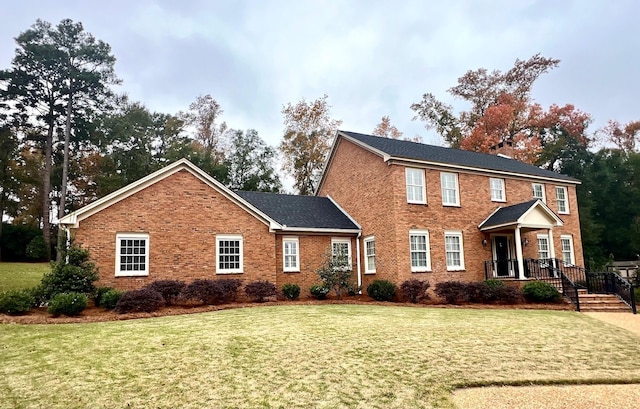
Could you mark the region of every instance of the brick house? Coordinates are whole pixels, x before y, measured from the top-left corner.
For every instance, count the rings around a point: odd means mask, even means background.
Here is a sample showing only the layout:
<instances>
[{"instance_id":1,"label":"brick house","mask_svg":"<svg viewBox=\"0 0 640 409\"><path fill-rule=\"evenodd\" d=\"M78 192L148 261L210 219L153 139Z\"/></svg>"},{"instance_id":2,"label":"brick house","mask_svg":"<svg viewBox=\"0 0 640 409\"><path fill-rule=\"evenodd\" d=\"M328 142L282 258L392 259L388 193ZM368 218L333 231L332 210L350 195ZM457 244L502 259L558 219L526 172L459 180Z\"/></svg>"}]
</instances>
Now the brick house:
<instances>
[{"instance_id":1,"label":"brick house","mask_svg":"<svg viewBox=\"0 0 640 409\"><path fill-rule=\"evenodd\" d=\"M364 288L375 279L387 279L398 283L413 277L435 282L450 280L475 281L490 278L524 280L560 262L564 268L583 264L576 190L578 180L503 157L347 132L339 131L333 144L315 196L303 196L231 191L188 161L180 160L89 205L62 218L60 222L77 242L89 249L100 273L100 285L126 289L138 288L157 279L180 279L188 282L198 278L237 277L247 282L265 278L281 288L284 283L298 283L304 291L319 280L315 272L327 253L345 252L353 266L355 281Z\"/></svg>"}]
</instances>

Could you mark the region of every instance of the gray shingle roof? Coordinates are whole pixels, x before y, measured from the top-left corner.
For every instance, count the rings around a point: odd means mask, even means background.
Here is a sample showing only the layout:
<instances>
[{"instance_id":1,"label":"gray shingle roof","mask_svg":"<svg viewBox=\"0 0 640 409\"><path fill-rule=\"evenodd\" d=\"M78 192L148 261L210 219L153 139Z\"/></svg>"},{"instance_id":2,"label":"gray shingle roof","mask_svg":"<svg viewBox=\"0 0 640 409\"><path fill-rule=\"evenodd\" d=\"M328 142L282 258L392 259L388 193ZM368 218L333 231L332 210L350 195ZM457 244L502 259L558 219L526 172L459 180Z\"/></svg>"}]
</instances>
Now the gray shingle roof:
<instances>
[{"instance_id":1,"label":"gray shingle roof","mask_svg":"<svg viewBox=\"0 0 640 409\"><path fill-rule=\"evenodd\" d=\"M273 219L279 223L290 227L336 229L346 229L359 230L358 226L353 223L350 218L329 199L325 197L291 195L246 191L236 191L235 193Z\"/></svg>"},{"instance_id":2,"label":"gray shingle roof","mask_svg":"<svg viewBox=\"0 0 640 409\"><path fill-rule=\"evenodd\" d=\"M529 201L505 207L499 209L478 227L481 228L485 228L517 222L519 218L531 208L539 199L534 199Z\"/></svg>"},{"instance_id":3,"label":"gray shingle roof","mask_svg":"<svg viewBox=\"0 0 640 409\"><path fill-rule=\"evenodd\" d=\"M345 131L339 132L357 140L369 146L393 157L399 158L419 160L438 163L455 165L535 176L560 180L565 180L569 182L579 182L579 180L569 176L550 171L512 159L502 157L495 155L442 147L414 142L380 137Z\"/></svg>"}]
</instances>

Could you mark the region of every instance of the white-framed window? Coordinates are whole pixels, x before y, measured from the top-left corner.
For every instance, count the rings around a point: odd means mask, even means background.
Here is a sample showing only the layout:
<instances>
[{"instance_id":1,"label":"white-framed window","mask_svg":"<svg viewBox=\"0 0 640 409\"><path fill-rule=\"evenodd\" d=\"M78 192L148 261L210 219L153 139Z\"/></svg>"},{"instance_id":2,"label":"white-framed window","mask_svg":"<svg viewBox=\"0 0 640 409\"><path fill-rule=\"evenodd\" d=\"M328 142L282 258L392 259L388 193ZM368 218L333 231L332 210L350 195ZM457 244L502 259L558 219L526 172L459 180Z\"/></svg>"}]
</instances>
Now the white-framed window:
<instances>
[{"instance_id":1,"label":"white-framed window","mask_svg":"<svg viewBox=\"0 0 640 409\"><path fill-rule=\"evenodd\" d=\"M376 272L376 268L375 237L369 237L364 239L365 259L365 274L372 274Z\"/></svg>"},{"instance_id":2,"label":"white-framed window","mask_svg":"<svg viewBox=\"0 0 640 409\"><path fill-rule=\"evenodd\" d=\"M444 206L459 206L460 204L459 196L458 179L458 175L455 173L441 172L441 180L442 202Z\"/></svg>"},{"instance_id":3,"label":"white-framed window","mask_svg":"<svg viewBox=\"0 0 640 409\"><path fill-rule=\"evenodd\" d=\"M243 239L242 235L216 235L216 252L217 256L216 271L217 274L224 274L243 273Z\"/></svg>"},{"instance_id":4,"label":"white-framed window","mask_svg":"<svg viewBox=\"0 0 640 409\"><path fill-rule=\"evenodd\" d=\"M505 185L504 179L496 178L490 178L490 186L491 200L498 202L506 202Z\"/></svg>"},{"instance_id":5,"label":"white-framed window","mask_svg":"<svg viewBox=\"0 0 640 409\"><path fill-rule=\"evenodd\" d=\"M348 238L332 238L331 242L332 246L332 256L334 262L344 262L350 269L352 265L351 258L351 240Z\"/></svg>"},{"instance_id":6,"label":"white-framed window","mask_svg":"<svg viewBox=\"0 0 640 409\"><path fill-rule=\"evenodd\" d=\"M545 190L544 185L539 183L532 183L532 197L536 199L539 199L546 203Z\"/></svg>"},{"instance_id":7,"label":"white-framed window","mask_svg":"<svg viewBox=\"0 0 640 409\"><path fill-rule=\"evenodd\" d=\"M426 193L425 174L423 169L409 168L405 168L407 203L426 204Z\"/></svg>"},{"instance_id":8,"label":"white-framed window","mask_svg":"<svg viewBox=\"0 0 640 409\"><path fill-rule=\"evenodd\" d=\"M299 241L300 240L296 237L283 237L283 272L299 272L300 270Z\"/></svg>"},{"instance_id":9,"label":"white-framed window","mask_svg":"<svg viewBox=\"0 0 640 409\"><path fill-rule=\"evenodd\" d=\"M447 270L450 271L465 270L464 261L463 238L461 231L445 231L445 244L446 260Z\"/></svg>"},{"instance_id":10,"label":"white-framed window","mask_svg":"<svg viewBox=\"0 0 640 409\"><path fill-rule=\"evenodd\" d=\"M149 276L149 235L145 233L118 233L116 236L116 261L115 276Z\"/></svg>"},{"instance_id":11,"label":"white-framed window","mask_svg":"<svg viewBox=\"0 0 640 409\"><path fill-rule=\"evenodd\" d=\"M575 264L574 250L572 236L570 235L561 235L560 240L561 241L562 255L564 263L571 265Z\"/></svg>"},{"instance_id":12,"label":"white-framed window","mask_svg":"<svg viewBox=\"0 0 640 409\"><path fill-rule=\"evenodd\" d=\"M556 197L558 209L558 214L569 214L569 205L568 201L567 188L563 186L556 186Z\"/></svg>"},{"instance_id":13,"label":"white-framed window","mask_svg":"<svg viewBox=\"0 0 640 409\"><path fill-rule=\"evenodd\" d=\"M411 267L411 272L420 272L431 271L429 235L428 231L424 230L409 230L409 236Z\"/></svg>"},{"instance_id":14,"label":"white-framed window","mask_svg":"<svg viewBox=\"0 0 640 409\"><path fill-rule=\"evenodd\" d=\"M538 259L541 260L545 260L550 258L549 240L547 235L537 235L538 255Z\"/></svg>"}]
</instances>

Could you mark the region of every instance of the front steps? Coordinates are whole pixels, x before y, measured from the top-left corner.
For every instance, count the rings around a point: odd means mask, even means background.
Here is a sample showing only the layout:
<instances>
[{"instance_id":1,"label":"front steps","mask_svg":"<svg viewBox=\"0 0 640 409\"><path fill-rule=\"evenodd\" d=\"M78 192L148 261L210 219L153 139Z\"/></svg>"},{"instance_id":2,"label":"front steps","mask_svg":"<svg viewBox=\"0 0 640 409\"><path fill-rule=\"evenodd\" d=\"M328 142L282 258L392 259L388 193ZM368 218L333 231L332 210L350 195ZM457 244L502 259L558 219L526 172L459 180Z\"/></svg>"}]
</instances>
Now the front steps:
<instances>
[{"instance_id":1,"label":"front steps","mask_svg":"<svg viewBox=\"0 0 640 409\"><path fill-rule=\"evenodd\" d=\"M579 297L580 311L583 312L632 312L631 308L616 296L609 294L590 294L579 292L578 297Z\"/></svg>"}]
</instances>

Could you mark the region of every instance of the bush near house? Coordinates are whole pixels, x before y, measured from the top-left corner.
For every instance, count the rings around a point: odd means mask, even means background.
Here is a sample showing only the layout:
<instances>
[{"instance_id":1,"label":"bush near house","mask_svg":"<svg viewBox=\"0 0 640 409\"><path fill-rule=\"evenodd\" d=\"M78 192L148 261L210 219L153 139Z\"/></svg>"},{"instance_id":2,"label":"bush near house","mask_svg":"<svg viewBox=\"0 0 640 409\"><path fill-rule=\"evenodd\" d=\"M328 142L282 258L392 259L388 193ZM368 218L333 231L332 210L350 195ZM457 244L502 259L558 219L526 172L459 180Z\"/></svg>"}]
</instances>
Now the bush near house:
<instances>
[{"instance_id":1,"label":"bush near house","mask_svg":"<svg viewBox=\"0 0 640 409\"><path fill-rule=\"evenodd\" d=\"M257 302L264 302L267 298L272 297L277 295L277 287L272 283L268 281L264 280L259 280L247 284L245 287L245 293L252 301Z\"/></svg>"},{"instance_id":2,"label":"bush near house","mask_svg":"<svg viewBox=\"0 0 640 409\"><path fill-rule=\"evenodd\" d=\"M67 293L60 293L53 296L49 302L48 312L55 317L62 315L71 316L77 316L88 307L88 298L85 294L76 292L69 292Z\"/></svg>"},{"instance_id":3,"label":"bush near house","mask_svg":"<svg viewBox=\"0 0 640 409\"><path fill-rule=\"evenodd\" d=\"M186 299L199 301L204 304L211 305L225 303L235 301L239 289L242 284L242 280L238 279L222 279L216 280L202 279L198 279L187 285L183 291L181 296Z\"/></svg>"},{"instance_id":4,"label":"bush near house","mask_svg":"<svg viewBox=\"0 0 640 409\"><path fill-rule=\"evenodd\" d=\"M339 300L344 292L349 292L349 289L354 287L352 275L352 267L348 262L347 255L340 252L334 256L330 247L325 253L322 264L316 271L324 286L330 290L333 290Z\"/></svg>"},{"instance_id":5,"label":"bush near house","mask_svg":"<svg viewBox=\"0 0 640 409\"><path fill-rule=\"evenodd\" d=\"M165 305L165 301L161 294L148 288L142 288L144 289L128 291L122 294L115 306L114 310L119 313L136 312L151 312L159 310L163 306Z\"/></svg>"},{"instance_id":6,"label":"bush near house","mask_svg":"<svg viewBox=\"0 0 640 409\"><path fill-rule=\"evenodd\" d=\"M115 289L110 289L102 295L100 306L106 309L114 309L116 306L123 293Z\"/></svg>"},{"instance_id":7,"label":"bush near house","mask_svg":"<svg viewBox=\"0 0 640 409\"><path fill-rule=\"evenodd\" d=\"M395 284L387 280L374 280L367 288L367 294L372 298L378 301L391 301L395 297L396 289Z\"/></svg>"},{"instance_id":8,"label":"bush near house","mask_svg":"<svg viewBox=\"0 0 640 409\"><path fill-rule=\"evenodd\" d=\"M292 301L298 298L300 294L300 286L296 284L292 284L288 283L283 285L282 292L285 298Z\"/></svg>"},{"instance_id":9,"label":"bush near house","mask_svg":"<svg viewBox=\"0 0 640 409\"><path fill-rule=\"evenodd\" d=\"M430 298L426 291L430 288L430 284L428 281L424 281L416 279L411 279L403 282L400 287L402 293L405 298L412 303L417 303L423 300Z\"/></svg>"},{"instance_id":10,"label":"bush near house","mask_svg":"<svg viewBox=\"0 0 640 409\"><path fill-rule=\"evenodd\" d=\"M479 303L492 303L496 302L500 303L511 304L518 303L521 299L521 291L517 288L507 286L505 283L498 280L488 280L483 282L476 282L464 283L457 281L450 281L438 283L435 289L435 293L449 304L457 304L466 302Z\"/></svg>"},{"instance_id":11,"label":"bush near house","mask_svg":"<svg viewBox=\"0 0 640 409\"><path fill-rule=\"evenodd\" d=\"M94 264L89 261L90 254L88 250L75 246L71 246L67 251L63 261L56 263L53 267L52 271L44 275L41 281L40 288L44 298L48 300L57 294L64 293L73 293L94 294L96 290L94 282L98 280L99 276Z\"/></svg>"},{"instance_id":12,"label":"bush near house","mask_svg":"<svg viewBox=\"0 0 640 409\"><path fill-rule=\"evenodd\" d=\"M458 304L467 301L467 289L465 284L461 282L457 281L447 281L445 282L440 282L436 284L434 292L441 298L443 298L447 304Z\"/></svg>"},{"instance_id":13,"label":"bush near house","mask_svg":"<svg viewBox=\"0 0 640 409\"><path fill-rule=\"evenodd\" d=\"M325 286L321 284L316 284L311 286L309 290L312 296L317 299L320 300L326 299L328 294L331 290Z\"/></svg>"},{"instance_id":14,"label":"bush near house","mask_svg":"<svg viewBox=\"0 0 640 409\"><path fill-rule=\"evenodd\" d=\"M552 285L543 281L533 281L523 285L522 292L525 298L526 299L531 302L556 302L560 300L561 296L557 289Z\"/></svg>"},{"instance_id":15,"label":"bush near house","mask_svg":"<svg viewBox=\"0 0 640 409\"><path fill-rule=\"evenodd\" d=\"M155 291L161 294L167 306L175 304L179 296L186 286L185 282L177 280L158 280L153 282L145 287L151 290Z\"/></svg>"},{"instance_id":16,"label":"bush near house","mask_svg":"<svg viewBox=\"0 0 640 409\"><path fill-rule=\"evenodd\" d=\"M11 290L0 293L0 313L11 315L20 315L29 311L34 307L35 301L33 296L29 290Z\"/></svg>"}]
</instances>

